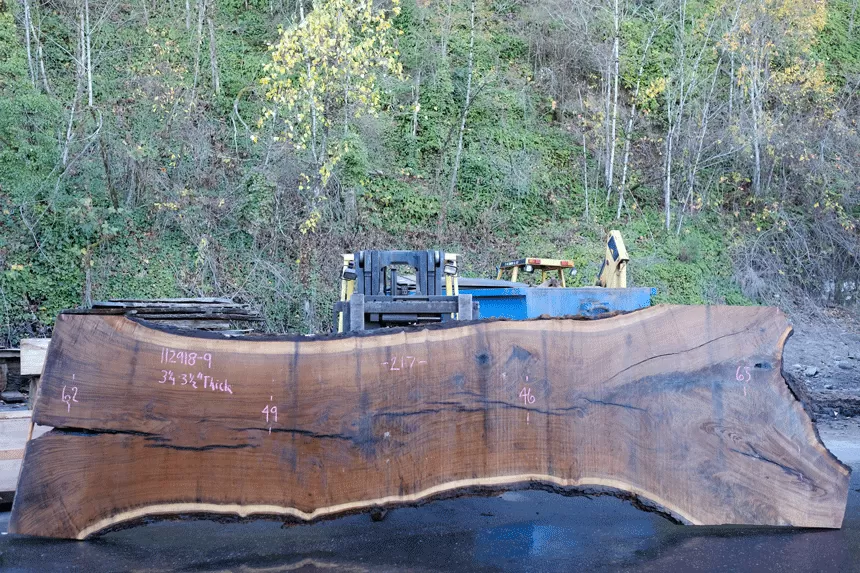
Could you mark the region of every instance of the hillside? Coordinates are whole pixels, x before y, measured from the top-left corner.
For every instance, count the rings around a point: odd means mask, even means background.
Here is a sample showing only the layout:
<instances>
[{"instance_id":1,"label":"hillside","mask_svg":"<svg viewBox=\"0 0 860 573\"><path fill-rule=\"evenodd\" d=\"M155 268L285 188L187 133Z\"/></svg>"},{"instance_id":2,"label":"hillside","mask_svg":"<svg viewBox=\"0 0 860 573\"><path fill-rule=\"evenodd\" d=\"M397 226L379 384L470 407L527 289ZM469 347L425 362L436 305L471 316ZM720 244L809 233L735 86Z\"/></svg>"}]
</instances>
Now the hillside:
<instances>
[{"instance_id":1,"label":"hillside","mask_svg":"<svg viewBox=\"0 0 860 573\"><path fill-rule=\"evenodd\" d=\"M224 295L261 306L269 332L317 332L331 329L331 305L337 296L341 253L368 248L438 248L463 254L468 276L491 276L498 261L526 255L571 258L578 266L577 284L592 284L607 230L620 228L631 252L631 282L659 288L658 303L778 304L790 312L807 313L823 305L855 310L860 278L860 102L860 15L857 0L798 2L790 0L453 0L349 1L201 0L174 2L8 0L0 3L0 305L3 345L48 332L58 311L104 298Z\"/></svg>"}]
</instances>

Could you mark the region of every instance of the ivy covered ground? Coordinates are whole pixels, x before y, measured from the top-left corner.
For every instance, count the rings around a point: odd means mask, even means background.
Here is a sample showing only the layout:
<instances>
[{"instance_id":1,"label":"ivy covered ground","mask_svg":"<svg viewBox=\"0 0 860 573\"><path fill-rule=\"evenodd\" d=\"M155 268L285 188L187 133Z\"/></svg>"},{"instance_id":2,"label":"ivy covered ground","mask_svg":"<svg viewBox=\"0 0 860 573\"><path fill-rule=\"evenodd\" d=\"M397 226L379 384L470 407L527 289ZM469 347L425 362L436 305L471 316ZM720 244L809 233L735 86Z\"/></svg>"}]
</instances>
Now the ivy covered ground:
<instances>
[{"instance_id":1,"label":"ivy covered ground","mask_svg":"<svg viewBox=\"0 0 860 573\"><path fill-rule=\"evenodd\" d=\"M270 332L319 332L331 329L331 305L338 295L341 253L362 249L441 249L464 254L464 275L494 277L497 262L519 256L569 257L580 267L574 283L592 285L608 230L621 229L632 258L629 277L634 285L658 287L657 303L779 304L798 313L825 301L851 308L860 271L857 222L860 215L856 88L860 75L860 45L853 3L843 0L811 3L708 0L586 3L573 0L387 1L196 0L192 3L85 0L69 4L28 0L0 6L0 331L5 345L48 332L58 311L106 298L222 295L260 305Z\"/></svg>"}]
</instances>

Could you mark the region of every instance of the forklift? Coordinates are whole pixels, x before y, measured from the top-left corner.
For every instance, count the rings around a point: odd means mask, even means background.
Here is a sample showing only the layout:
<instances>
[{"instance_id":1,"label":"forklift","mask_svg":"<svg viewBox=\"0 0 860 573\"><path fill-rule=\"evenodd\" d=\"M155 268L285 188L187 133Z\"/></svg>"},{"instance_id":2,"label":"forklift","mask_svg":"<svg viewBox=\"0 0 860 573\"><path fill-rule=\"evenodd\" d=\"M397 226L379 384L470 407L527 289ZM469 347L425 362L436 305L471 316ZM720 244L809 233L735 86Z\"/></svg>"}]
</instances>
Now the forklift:
<instances>
[{"instance_id":1,"label":"forklift","mask_svg":"<svg viewBox=\"0 0 860 573\"><path fill-rule=\"evenodd\" d=\"M567 316L585 318L598 318L618 312L627 312L650 306L657 289L646 287L627 287L627 271L629 257L620 233L614 229L606 236L604 257L594 287L567 288L566 274L575 275L577 271L573 261L530 257L502 263L498 266L496 280L459 277L458 255L435 250L419 251L385 251L369 250L343 255L340 300L334 307L334 320L339 333L395 326L422 325L460 320L495 318L523 320L546 316ZM533 277L534 287L517 280L527 275Z\"/></svg>"},{"instance_id":2,"label":"forklift","mask_svg":"<svg viewBox=\"0 0 860 573\"><path fill-rule=\"evenodd\" d=\"M340 332L365 330L395 326L422 325L459 320L471 320L473 316L473 303L471 294L459 294L457 255L436 250L416 251L391 251L365 250L343 256L340 302L334 305L334 318Z\"/></svg>"}]
</instances>

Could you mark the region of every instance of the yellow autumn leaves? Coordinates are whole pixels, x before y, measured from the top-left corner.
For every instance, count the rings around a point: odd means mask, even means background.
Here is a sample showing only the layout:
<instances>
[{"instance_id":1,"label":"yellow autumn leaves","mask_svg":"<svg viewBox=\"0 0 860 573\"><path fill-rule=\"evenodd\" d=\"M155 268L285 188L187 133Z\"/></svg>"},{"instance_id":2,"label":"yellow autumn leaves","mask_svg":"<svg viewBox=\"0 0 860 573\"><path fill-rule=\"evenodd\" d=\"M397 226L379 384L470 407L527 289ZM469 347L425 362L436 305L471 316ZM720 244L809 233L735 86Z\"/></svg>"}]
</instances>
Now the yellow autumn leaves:
<instances>
[{"instance_id":1,"label":"yellow autumn leaves","mask_svg":"<svg viewBox=\"0 0 860 573\"><path fill-rule=\"evenodd\" d=\"M270 47L271 60L265 67L266 75L260 81L267 89L266 98L275 105L266 110L258 125L268 120L283 122L274 140L287 142L297 151L309 151L316 171L313 175L301 174L299 189L313 189L310 215L300 228L302 234L314 232L320 219L319 208L323 190L332 176L334 168L347 151L345 142L329 141L335 122L342 123L341 133L346 137L350 120L366 115L376 116L382 108L381 78L388 76L403 79L403 71L389 14L397 15L401 11L397 0L392 0L389 12L374 9L373 0L315 0L311 11L302 17L296 25L281 31L279 41Z\"/></svg>"},{"instance_id":2,"label":"yellow autumn leaves","mask_svg":"<svg viewBox=\"0 0 860 573\"><path fill-rule=\"evenodd\" d=\"M264 67L267 75L260 80L267 88L266 98L277 106L280 117L284 124L281 136L298 150L323 147L327 153L336 153L335 146L325 146L324 141L334 121L345 121L367 114L376 115L381 108L380 78L386 75L403 78L403 71L393 39L392 25L385 10L374 10L372 0L326 0L314 2L314 9L297 24L283 31L278 42L270 47L271 61ZM319 172L325 185L333 165L332 157L317 157ZM401 10L395 0L390 12L396 15ZM276 111L273 107L265 112L270 119Z\"/></svg>"}]
</instances>

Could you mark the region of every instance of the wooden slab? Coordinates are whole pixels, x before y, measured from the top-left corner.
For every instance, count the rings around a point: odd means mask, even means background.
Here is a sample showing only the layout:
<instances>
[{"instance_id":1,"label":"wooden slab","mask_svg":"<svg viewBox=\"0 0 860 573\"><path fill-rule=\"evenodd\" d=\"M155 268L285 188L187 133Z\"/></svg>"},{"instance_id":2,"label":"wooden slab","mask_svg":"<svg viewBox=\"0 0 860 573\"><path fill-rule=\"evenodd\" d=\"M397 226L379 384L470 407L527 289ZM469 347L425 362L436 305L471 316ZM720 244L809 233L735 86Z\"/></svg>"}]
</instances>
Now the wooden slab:
<instances>
[{"instance_id":1,"label":"wooden slab","mask_svg":"<svg viewBox=\"0 0 860 573\"><path fill-rule=\"evenodd\" d=\"M263 340L256 338L234 339L153 328L121 316L63 314L57 322L35 413L36 422L60 428L29 442L9 532L78 539L152 515L256 515L305 520L480 490L544 486L567 492L608 492L628 497L688 524L747 524L839 528L844 516L850 470L833 457L819 441L811 421L780 375L783 345L791 331L782 312L767 307L660 307L603 320L489 321L445 328L387 331L358 336Z\"/></svg>"},{"instance_id":2,"label":"wooden slab","mask_svg":"<svg viewBox=\"0 0 860 573\"><path fill-rule=\"evenodd\" d=\"M0 495L15 491L20 471L31 420L31 412L27 410L13 410L9 411L0 411ZM50 429L37 425L34 429L34 437L43 434Z\"/></svg>"},{"instance_id":3,"label":"wooden slab","mask_svg":"<svg viewBox=\"0 0 860 573\"><path fill-rule=\"evenodd\" d=\"M51 340L50 338L29 338L20 340L21 375L41 375L45 364L46 356Z\"/></svg>"}]
</instances>

